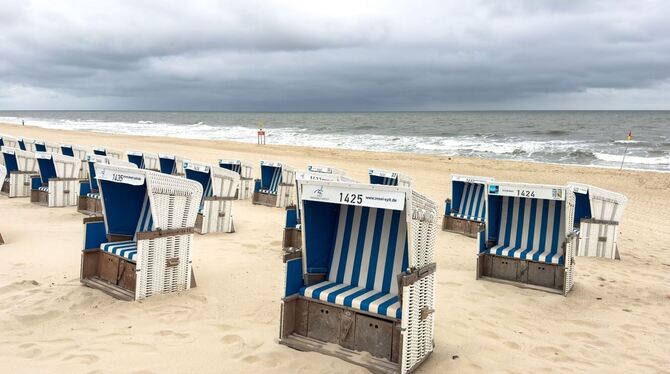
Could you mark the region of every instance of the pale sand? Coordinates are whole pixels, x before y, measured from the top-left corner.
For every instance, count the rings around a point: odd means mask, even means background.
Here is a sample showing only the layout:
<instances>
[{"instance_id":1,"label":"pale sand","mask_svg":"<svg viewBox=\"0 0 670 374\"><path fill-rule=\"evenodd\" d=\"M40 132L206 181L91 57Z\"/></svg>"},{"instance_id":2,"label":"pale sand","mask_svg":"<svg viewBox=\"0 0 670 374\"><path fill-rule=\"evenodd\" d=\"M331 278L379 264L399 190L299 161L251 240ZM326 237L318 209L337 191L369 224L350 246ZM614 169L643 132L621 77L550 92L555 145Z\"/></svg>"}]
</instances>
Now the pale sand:
<instances>
[{"instance_id":1,"label":"pale sand","mask_svg":"<svg viewBox=\"0 0 670 374\"><path fill-rule=\"evenodd\" d=\"M577 258L576 285L567 297L475 279L475 240L440 231L436 250L438 273L435 351L420 372L662 372L670 369L670 224L670 174L460 158L278 146L260 146L231 142L187 140L170 138L122 136L0 125L0 132L58 142L172 153L214 164L218 158L240 158L257 165L260 159L279 160L300 169L311 163L336 166L361 181L366 180L368 166L397 170L414 177L416 189L436 200L443 211L443 200L450 195L450 173L494 176L500 180L561 184L572 181L589 183L626 194L629 199L620 229L621 261ZM293 350L277 343L283 269L280 257L284 210L252 205L249 201L235 204L235 234L196 236L193 260L199 287L183 293L153 297L143 302L123 302L79 284L80 251L82 247L82 216L73 208L45 208L30 204L27 199L0 198L0 231L8 243L0 248L0 372L252 372L261 373L366 372L360 368L327 356Z\"/></svg>"}]
</instances>

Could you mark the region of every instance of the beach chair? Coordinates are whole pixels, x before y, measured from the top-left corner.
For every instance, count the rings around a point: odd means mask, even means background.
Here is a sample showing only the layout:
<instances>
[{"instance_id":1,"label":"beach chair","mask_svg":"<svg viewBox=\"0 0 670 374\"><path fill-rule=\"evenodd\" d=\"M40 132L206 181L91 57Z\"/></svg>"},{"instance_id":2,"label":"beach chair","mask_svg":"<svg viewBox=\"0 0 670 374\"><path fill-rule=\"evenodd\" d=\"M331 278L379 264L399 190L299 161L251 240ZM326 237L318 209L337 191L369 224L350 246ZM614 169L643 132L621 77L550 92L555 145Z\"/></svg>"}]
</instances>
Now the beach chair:
<instances>
[{"instance_id":1,"label":"beach chair","mask_svg":"<svg viewBox=\"0 0 670 374\"><path fill-rule=\"evenodd\" d=\"M19 149L23 151L33 152L34 154L35 150L35 141L32 139L21 137L17 139L17 144Z\"/></svg>"},{"instance_id":2,"label":"beach chair","mask_svg":"<svg viewBox=\"0 0 670 374\"><path fill-rule=\"evenodd\" d=\"M577 256L601 257L612 259L620 259L617 240L620 220L623 214L627 199L624 195L597 187L578 183L569 183L568 185L575 194L576 201L574 227L578 229L579 235L575 252Z\"/></svg>"},{"instance_id":3,"label":"beach chair","mask_svg":"<svg viewBox=\"0 0 670 374\"><path fill-rule=\"evenodd\" d=\"M452 175L452 198L445 201L445 211L443 221L442 229L446 231L458 233L471 237L476 238L481 228L485 221L486 210L485 206L487 186L494 178L474 176Z\"/></svg>"},{"instance_id":4,"label":"beach chair","mask_svg":"<svg viewBox=\"0 0 670 374\"><path fill-rule=\"evenodd\" d=\"M139 169L143 169L155 171L161 171L160 169L159 158L157 154L144 152L134 151L127 151L127 157L129 162L136 164Z\"/></svg>"},{"instance_id":5,"label":"beach chair","mask_svg":"<svg viewBox=\"0 0 670 374\"><path fill-rule=\"evenodd\" d=\"M284 207L294 205L294 194L293 190L295 187L295 171L292 167L277 162L261 161L261 178L255 180L254 191L252 198L252 203L273 207Z\"/></svg>"},{"instance_id":6,"label":"beach chair","mask_svg":"<svg viewBox=\"0 0 670 374\"><path fill-rule=\"evenodd\" d=\"M172 154L158 154L159 162L160 172L170 175L177 175L182 176L184 175L183 164L183 158Z\"/></svg>"},{"instance_id":7,"label":"beach chair","mask_svg":"<svg viewBox=\"0 0 670 374\"><path fill-rule=\"evenodd\" d=\"M192 249L194 226L202 191L201 185L193 181L152 171L129 168L100 163L95 163L96 176L102 199L104 217L89 217L84 219L84 246L81 264L81 281L84 285L101 290L121 300L141 300L156 294L183 291L195 286L192 276Z\"/></svg>"},{"instance_id":8,"label":"beach chair","mask_svg":"<svg viewBox=\"0 0 670 374\"><path fill-rule=\"evenodd\" d=\"M103 147L95 146L97 147L93 147L93 153L94 155L105 156L118 159L122 159L123 157L123 152L114 149Z\"/></svg>"},{"instance_id":9,"label":"beach chair","mask_svg":"<svg viewBox=\"0 0 670 374\"><path fill-rule=\"evenodd\" d=\"M47 142L40 140L35 140L34 142L33 140L34 148L34 152L40 152L57 153L61 153L61 148L59 144L56 144Z\"/></svg>"},{"instance_id":10,"label":"beach chair","mask_svg":"<svg viewBox=\"0 0 670 374\"><path fill-rule=\"evenodd\" d=\"M87 179L80 181L79 186L78 212L88 215L102 215L103 210L102 205L95 168L95 164L99 163L123 167L130 168L137 168L137 166L133 163L110 157L89 154L85 163L88 175Z\"/></svg>"},{"instance_id":11,"label":"beach chair","mask_svg":"<svg viewBox=\"0 0 670 374\"><path fill-rule=\"evenodd\" d=\"M246 200L252 197L253 168L251 164L240 160L231 160L219 159L219 167L233 171L240 175L240 185L237 196L238 200Z\"/></svg>"},{"instance_id":12,"label":"beach chair","mask_svg":"<svg viewBox=\"0 0 670 374\"><path fill-rule=\"evenodd\" d=\"M14 148L19 148L18 143L16 138L12 136L3 134L0 134L0 147L7 146L5 147ZM1 157L0 162L4 162L4 160L1 160Z\"/></svg>"},{"instance_id":13,"label":"beach chair","mask_svg":"<svg viewBox=\"0 0 670 374\"><path fill-rule=\"evenodd\" d=\"M54 207L77 206L79 193L79 172L81 168L81 164L80 160L74 157L45 152L36 152L35 156L37 160L39 175L31 177L31 202L50 207Z\"/></svg>"},{"instance_id":14,"label":"beach chair","mask_svg":"<svg viewBox=\"0 0 670 374\"><path fill-rule=\"evenodd\" d=\"M1 152L8 175L3 180L1 191L9 197L27 197L31 196L31 177L39 174L38 170L37 161L33 152L25 151L19 149L7 147L2 147Z\"/></svg>"},{"instance_id":15,"label":"beach chair","mask_svg":"<svg viewBox=\"0 0 670 374\"><path fill-rule=\"evenodd\" d=\"M574 260L577 237L576 232L573 228L575 209L575 194L565 186L496 182L489 184L486 206L487 210L485 230L480 232L478 247L477 270L477 279L481 278L558 293L565 295L571 290L574 280Z\"/></svg>"},{"instance_id":16,"label":"beach chair","mask_svg":"<svg viewBox=\"0 0 670 374\"><path fill-rule=\"evenodd\" d=\"M301 250L287 249L283 255L286 276L282 301L280 328L280 343L302 351L314 351L338 357L376 372L406 373L415 370L434 349L435 267L433 256L437 227L437 206L424 196L406 187L402 187L322 181L303 181L301 197L303 246Z\"/></svg>"},{"instance_id":17,"label":"beach chair","mask_svg":"<svg viewBox=\"0 0 670 374\"><path fill-rule=\"evenodd\" d=\"M300 201L301 182L306 181L337 181L353 183L359 182L347 177L343 171L335 168L326 166L308 165L307 170L296 172L296 202ZM299 203L294 206L290 206L286 208L286 222L283 235L283 248L301 248L302 242L302 238L300 224L300 207Z\"/></svg>"},{"instance_id":18,"label":"beach chair","mask_svg":"<svg viewBox=\"0 0 670 374\"><path fill-rule=\"evenodd\" d=\"M0 164L0 181L4 181L7 175L7 170L4 164ZM0 235L0 245L4 244L4 242L1 232Z\"/></svg>"},{"instance_id":19,"label":"beach chair","mask_svg":"<svg viewBox=\"0 0 670 374\"><path fill-rule=\"evenodd\" d=\"M405 187L411 187L412 179L408 176L396 172L377 169L369 169L370 184L385 185Z\"/></svg>"},{"instance_id":20,"label":"beach chair","mask_svg":"<svg viewBox=\"0 0 670 374\"><path fill-rule=\"evenodd\" d=\"M203 196L200 204L195 226L196 233L205 234L212 232L225 232L230 233L234 232L233 213L233 202L236 198L240 178L238 173L225 169L205 164L197 163L189 161L185 161L184 166L186 178L192 180L197 181L203 187Z\"/></svg>"},{"instance_id":21,"label":"beach chair","mask_svg":"<svg viewBox=\"0 0 670 374\"><path fill-rule=\"evenodd\" d=\"M60 153L64 155L74 157L80 160L81 164L81 168L79 172L79 179L88 179L88 171L87 158L91 151L88 147L70 144L60 144Z\"/></svg>"}]
</instances>

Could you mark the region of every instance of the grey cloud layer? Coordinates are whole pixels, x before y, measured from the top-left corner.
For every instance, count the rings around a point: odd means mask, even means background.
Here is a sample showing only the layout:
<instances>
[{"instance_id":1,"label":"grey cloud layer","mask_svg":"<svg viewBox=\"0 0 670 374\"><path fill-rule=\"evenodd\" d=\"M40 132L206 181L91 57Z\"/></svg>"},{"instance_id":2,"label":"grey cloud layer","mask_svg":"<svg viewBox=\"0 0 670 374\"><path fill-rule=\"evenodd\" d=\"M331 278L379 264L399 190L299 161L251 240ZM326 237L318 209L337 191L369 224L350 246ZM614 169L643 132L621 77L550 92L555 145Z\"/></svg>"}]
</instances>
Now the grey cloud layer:
<instances>
[{"instance_id":1,"label":"grey cloud layer","mask_svg":"<svg viewBox=\"0 0 670 374\"><path fill-rule=\"evenodd\" d=\"M18 108L274 110L408 110L536 108L581 108L582 104L614 109L638 108L670 102L670 24L664 16L670 13L670 3L663 1L499 1L371 2L323 2L213 1L181 2L173 1L101 2L1 1L0 19L0 109Z\"/></svg>"}]
</instances>

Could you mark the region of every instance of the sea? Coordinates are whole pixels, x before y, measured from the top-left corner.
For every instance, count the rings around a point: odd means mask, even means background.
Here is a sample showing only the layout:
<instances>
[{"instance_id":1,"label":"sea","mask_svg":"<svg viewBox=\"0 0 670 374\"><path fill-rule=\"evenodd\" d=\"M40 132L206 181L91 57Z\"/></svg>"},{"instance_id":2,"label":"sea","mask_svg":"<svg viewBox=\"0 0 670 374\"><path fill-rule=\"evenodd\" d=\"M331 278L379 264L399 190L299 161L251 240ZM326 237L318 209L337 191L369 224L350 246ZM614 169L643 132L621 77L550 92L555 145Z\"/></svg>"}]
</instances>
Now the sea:
<instances>
[{"instance_id":1,"label":"sea","mask_svg":"<svg viewBox=\"0 0 670 374\"><path fill-rule=\"evenodd\" d=\"M634 169L670 171L670 111L495 111L304 113L128 111L0 111L0 123L27 124L45 128L123 134L168 136L178 138L222 140L256 143L258 126L265 127L267 143L375 151L387 151L582 165L617 168ZM630 132L632 139L626 139Z\"/></svg>"}]
</instances>

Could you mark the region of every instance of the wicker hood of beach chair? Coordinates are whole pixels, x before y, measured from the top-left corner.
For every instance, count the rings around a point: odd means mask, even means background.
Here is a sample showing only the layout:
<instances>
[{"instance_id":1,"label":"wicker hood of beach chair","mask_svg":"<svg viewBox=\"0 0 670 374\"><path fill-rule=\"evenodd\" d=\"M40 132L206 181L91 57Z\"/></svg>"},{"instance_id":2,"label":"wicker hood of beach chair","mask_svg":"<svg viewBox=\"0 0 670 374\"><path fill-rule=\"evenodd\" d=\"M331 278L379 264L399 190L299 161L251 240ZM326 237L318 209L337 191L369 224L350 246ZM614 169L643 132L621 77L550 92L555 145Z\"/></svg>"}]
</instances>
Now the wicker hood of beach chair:
<instances>
[{"instance_id":1,"label":"wicker hood of beach chair","mask_svg":"<svg viewBox=\"0 0 670 374\"><path fill-rule=\"evenodd\" d=\"M161 171L160 163L158 154L154 153L137 151L129 151L126 153L128 161L135 164L139 169L143 169L155 171Z\"/></svg>"},{"instance_id":2,"label":"wicker hood of beach chair","mask_svg":"<svg viewBox=\"0 0 670 374\"><path fill-rule=\"evenodd\" d=\"M370 184L383 185L397 186L404 187L412 187L412 178L406 175L397 172L371 168L368 171Z\"/></svg>"},{"instance_id":3,"label":"wicker hood of beach chair","mask_svg":"<svg viewBox=\"0 0 670 374\"><path fill-rule=\"evenodd\" d=\"M91 153L91 149L88 147L72 144L60 144L60 153L67 156L75 157L81 161L81 167L79 173L79 179L88 179L88 173L87 156Z\"/></svg>"},{"instance_id":4,"label":"wicker hood of beach chair","mask_svg":"<svg viewBox=\"0 0 670 374\"><path fill-rule=\"evenodd\" d=\"M7 175L7 170L4 164L0 164L0 181L4 181ZM1 232L0 233L0 245L4 244L4 241Z\"/></svg>"},{"instance_id":5,"label":"wicker hood of beach chair","mask_svg":"<svg viewBox=\"0 0 670 374\"><path fill-rule=\"evenodd\" d=\"M84 248L82 252L81 282L90 287L99 289L115 297L125 300L141 300L156 294L183 291L195 286L192 270L192 252L194 228L199 204L202 197L202 188L199 183L182 178L151 171L112 165L99 162L94 165L103 208L103 216L84 218Z\"/></svg>"},{"instance_id":6,"label":"wicker hood of beach chair","mask_svg":"<svg viewBox=\"0 0 670 374\"><path fill-rule=\"evenodd\" d=\"M203 234L218 232L223 232L230 233L234 232L233 211L233 202L238 199L236 198L240 183L240 175L236 172L216 166L188 161L184 161L184 168L187 179L196 181L203 187L203 196L201 201L195 226L196 232Z\"/></svg>"},{"instance_id":7,"label":"wicker hood of beach chair","mask_svg":"<svg viewBox=\"0 0 670 374\"><path fill-rule=\"evenodd\" d=\"M173 154L168 154L158 153L158 159L160 172L165 174L172 175L184 176L185 175L183 167L184 158Z\"/></svg>"},{"instance_id":8,"label":"wicker hood of beach chair","mask_svg":"<svg viewBox=\"0 0 670 374\"><path fill-rule=\"evenodd\" d=\"M625 195L603 189L598 187L585 184L571 182L567 185L575 193L576 201L574 226L579 232L576 251L577 256L599 257L611 259L620 259L618 244L617 240L620 222L628 199Z\"/></svg>"},{"instance_id":9,"label":"wicker hood of beach chair","mask_svg":"<svg viewBox=\"0 0 670 374\"><path fill-rule=\"evenodd\" d=\"M105 156L112 158L120 159L126 159L122 156L124 156L124 152L115 149L104 147L99 146L95 146L92 150L94 155Z\"/></svg>"},{"instance_id":10,"label":"wicker hood of beach chair","mask_svg":"<svg viewBox=\"0 0 670 374\"><path fill-rule=\"evenodd\" d=\"M253 193L253 165L241 160L220 159L218 163L219 167L236 172L240 175L240 186L237 195L238 200L247 200L251 198Z\"/></svg>"}]
</instances>

